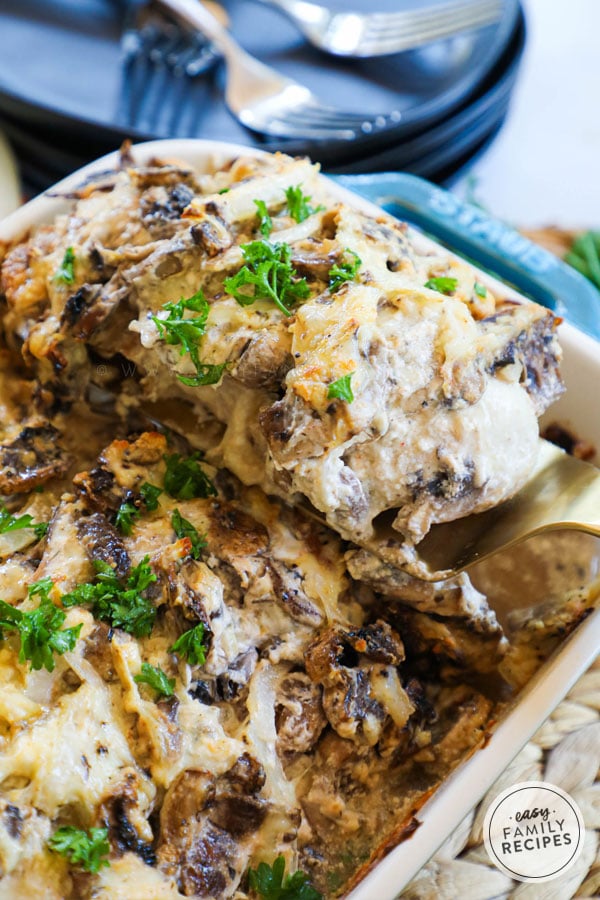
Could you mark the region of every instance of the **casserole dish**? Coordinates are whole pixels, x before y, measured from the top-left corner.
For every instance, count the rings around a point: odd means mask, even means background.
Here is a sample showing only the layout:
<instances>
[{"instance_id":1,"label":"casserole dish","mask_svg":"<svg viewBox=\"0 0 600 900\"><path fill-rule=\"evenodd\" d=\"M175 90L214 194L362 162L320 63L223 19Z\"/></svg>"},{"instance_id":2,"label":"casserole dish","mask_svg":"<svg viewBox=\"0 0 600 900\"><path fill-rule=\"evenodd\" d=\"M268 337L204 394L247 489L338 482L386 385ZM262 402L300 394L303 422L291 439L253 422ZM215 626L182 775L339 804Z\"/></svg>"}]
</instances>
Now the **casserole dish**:
<instances>
[{"instance_id":1,"label":"casserole dish","mask_svg":"<svg viewBox=\"0 0 600 900\"><path fill-rule=\"evenodd\" d=\"M363 885L358 886L356 896L370 897L375 890L391 898L428 857L457 821L478 798L567 689L592 656L598 640L598 617L592 614L545 670L529 686L527 694L522 694L516 707L498 728L486 747L461 767L418 815L422 823L410 840L394 850L367 875ZM183 159L201 170L227 160L243 150L229 145L170 141L136 147L136 158L142 162L158 154ZM57 197L37 199L8 220L0 237L9 241L21 236L26 229L51 218L62 208L64 201ZM567 364L567 379L573 371L585 377L594 378L594 342L565 325L563 338L567 359L571 355L571 365ZM526 251L523 266L513 265L513 281L527 276L526 264L543 269L546 275L546 286L552 287L552 280L547 278L552 258L536 254L526 245L518 244L522 252ZM567 407L565 414L569 424L590 440L598 440L599 435L592 433L585 420L593 418L595 412L588 405L581 419L576 409ZM86 176L110 164L110 159L105 158L58 186L58 193L67 193ZM405 181L403 188L422 191L415 210L423 216L427 214L428 187L418 182ZM431 210L441 215L448 212L451 201L443 192L436 192ZM507 232L499 230L505 264L510 262L511 254L506 252ZM594 323L593 315L586 319L586 310L573 309L591 331ZM571 292L586 289L586 283L573 276ZM388 179L387 190L400 190L404 181ZM529 285L541 293L545 282L537 284L530 274ZM415 237L415 242L425 247L432 246L426 238ZM477 229L489 231L490 224L479 221ZM551 295L550 300L558 311L560 299ZM473 244L469 253L476 258L477 248ZM432 231L436 226L432 218L428 225ZM373 212L373 208L365 205L365 212ZM470 791L462 790L467 783Z\"/></svg>"}]
</instances>

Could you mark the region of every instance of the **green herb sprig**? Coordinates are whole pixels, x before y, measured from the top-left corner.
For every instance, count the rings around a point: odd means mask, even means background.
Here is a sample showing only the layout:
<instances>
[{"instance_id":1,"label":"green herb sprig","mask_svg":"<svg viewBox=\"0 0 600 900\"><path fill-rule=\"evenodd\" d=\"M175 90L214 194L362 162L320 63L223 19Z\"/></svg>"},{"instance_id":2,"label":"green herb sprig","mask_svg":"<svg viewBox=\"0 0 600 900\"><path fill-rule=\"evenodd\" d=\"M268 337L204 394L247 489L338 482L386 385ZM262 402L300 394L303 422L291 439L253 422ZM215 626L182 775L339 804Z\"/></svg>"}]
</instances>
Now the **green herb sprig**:
<instances>
[{"instance_id":1,"label":"green herb sprig","mask_svg":"<svg viewBox=\"0 0 600 900\"><path fill-rule=\"evenodd\" d=\"M90 873L96 874L101 868L110 866L107 856L110 852L107 828L92 828L88 831L71 826L64 826L57 829L48 841L48 845L51 850L67 858L70 863Z\"/></svg>"},{"instance_id":2,"label":"green herb sprig","mask_svg":"<svg viewBox=\"0 0 600 900\"><path fill-rule=\"evenodd\" d=\"M164 696L168 697L173 695L176 679L174 678L170 679L162 669L147 663L142 663L140 674L134 676L134 682L147 684L160 696Z\"/></svg>"},{"instance_id":3,"label":"green herb sprig","mask_svg":"<svg viewBox=\"0 0 600 900\"><path fill-rule=\"evenodd\" d=\"M123 535L130 536L132 533L134 524L141 515L140 509L134 505L133 501L123 501L116 514L115 521L115 526Z\"/></svg>"},{"instance_id":4,"label":"green herb sprig","mask_svg":"<svg viewBox=\"0 0 600 900\"><path fill-rule=\"evenodd\" d=\"M362 262L358 255L353 251L346 247L345 254L352 256L352 260L346 259L339 264L334 264L329 271L329 290L333 293L337 292L344 283L355 280Z\"/></svg>"},{"instance_id":5,"label":"green herb sprig","mask_svg":"<svg viewBox=\"0 0 600 900\"><path fill-rule=\"evenodd\" d=\"M20 610L0 599L0 637L4 640L4 630L18 633L20 640L19 663L25 663L28 659L31 663L31 669L38 670L45 668L51 673L55 667L54 653L61 655L73 649L80 633L82 624L66 629L61 629L66 617L64 611L55 606L48 595L54 584L49 577L29 586L28 591L29 598L40 596L40 603L36 609L29 611Z\"/></svg>"},{"instance_id":6,"label":"green herb sprig","mask_svg":"<svg viewBox=\"0 0 600 900\"><path fill-rule=\"evenodd\" d=\"M217 496L217 491L212 481L201 467L198 461L202 457L201 453L197 452L186 458L177 453L164 455L166 470L164 478L164 489L173 499L186 500L197 498L207 498L211 496Z\"/></svg>"},{"instance_id":7,"label":"green herb sprig","mask_svg":"<svg viewBox=\"0 0 600 900\"><path fill-rule=\"evenodd\" d=\"M424 287L445 295L452 295L458 286L458 279L451 277L442 276L429 279L425 284Z\"/></svg>"},{"instance_id":8,"label":"green herb sprig","mask_svg":"<svg viewBox=\"0 0 600 900\"><path fill-rule=\"evenodd\" d=\"M171 524L178 538L189 538L191 542L190 556L194 559L199 560L202 551L206 546L205 536L201 536L191 522L190 522L181 515L178 509L175 509L171 517Z\"/></svg>"},{"instance_id":9,"label":"green herb sprig","mask_svg":"<svg viewBox=\"0 0 600 900\"><path fill-rule=\"evenodd\" d=\"M157 578L149 564L149 557L145 556L141 562L132 569L124 585L118 578L109 564L99 560L93 562L97 572L95 582L77 585L73 591L63 595L62 602L64 606L92 604L92 612L95 617L138 637L147 636L151 633L156 617L156 606L144 593Z\"/></svg>"},{"instance_id":10,"label":"green herb sprig","mask_svg":"<svg viewBox=\"0 0 600 900\"><path fill-rule=\"evenodd\" d=\"M185 658L190 665L203 665L206 661L206 653L207 647L205 641L205 631L203 623L199 624L185 632L180 636L170 648L170 652L175 653L181 657Z\"/></svg>"},{"instance_id":11,"label":"green herb sprig","mask_svg":"<svg viewBox=\"0 0 600 900\"><path fill-rule=\"evenodd\" d=\"M351 385L351 378L354 373L350 373L333 382L328 386L327 397L329 399L340 399L350 403L354 400L354 397Z\"/></svg>"},{"instance_id":12,"label":"green herb sprig","mask_svg":"<svg viewBox=\"0 0 600 900\"><path fill-rule=\"evenodd\" d=\"M487 298L487 288L483 285L476 281L475 280L474 287L474 291L477 296L481 298Z\"/></svg>"},{"instance_id":13,"label":"green herb sprig","mask_svg":"<svg viewBox=\"0 0 600 900\"><path fill-rule=\"evenodd\" d=\"M121 533L127 536L131 535L133 530L133 526L142 514L142 509L135 504L132 500L127 500L122 502L116 514L115 521L115 525ZM145 481L141 486L139 491L142 502L147 511L155 511L158 507L158 499L163 492L161 488Z\"/></svg>"},{"instance_id":14,"label":"green herb sprig","mask_svg":"<svg viewBox=\"0 0 600 900\"><path fill-rule=\"evenodd\" d=\"M256 870L250 869L248 873L249 887L263 900L323 900L322 895L309 882L307 875L300 871L284 876L285 870L285 858L280 854L271 865L261 861Z\"/></svg>"},{"instance_id":15,"label":"green herb sprig","mask_svg":"<svg viewBox=\"0 0 600 900\"><path fill-rule=\"evenodd\" d=\"M257 208L257 213L259 220L259 230L264 237L268 238L272 232L273 226L272 218L270 217L267 206L265 201L261 200L253 200Z\"/></svg>"},{"instance_id":16,"label":"green herb sprig","mask_svg":"<svg viewBox=\"0 0 600 900\"><path fill-rule=\"evenodd\" d=\"M284 315L288 316L292 315L291 305L310 296L310 288L305 278L299 278L291 262L291 248L287 243L272 244L267 241L255 241L240 246L245 264L234 276L225 279L224 288L241 306L248 306L261 299L271 300ZM252 292L245 290L252 287Z\"/></svg>"},{"instance_id":17,"label":"green herb sprig","mask_svg":"<svg viewBox=\"0 0 600 900\"><path fill-rule=\"evenodd\" d=\"M191 298L181 299L175 303L170 302L163 304L163 309L169 313L165 319L153 315L152 319L159 331L161 337L167 344L181 346L180 355L188 353L197 373L194 377L181 375L177 376L180 381L189 386L195 386L215 384L221 379L226 363L217 365L204 363L200 360L199 349L202 338L205 334L210 307L202 291L198 291ZM198 315L186 316L186 312L198 313Z\"/></svg>"},{"instance_id":18,"label":"green herb sprig","mask_svg":"<svg viewBox=\"0 0 600 900\"><path fill-rule=\"evenodd\" d=\"M36 539L39 540L46 535L49 526L47 522L34 523L33 518L29 513L19 517L16 517L9 512L4 504L0 502L0 535L18 530L31 528L34 532Z\"/></svg>"},{"instance_id":19,"label":"green herb sprig","mask_svg":"<svg viewBox=\"0 0 600 900\"><path fill-rule=\"evenodd\" d=\"M285 191L285 193L289 215L298 223L302 222L310 216L325 209L322 205L315 207L310 206L311 196L303 195L302 185L288 187Z\"/></svg>"},{"instance_id":20,"label":"green herb sprig","mask_svg":"<svg viewBox=\"0 0 600 900\"><path fill-rule=\"evenodd\" d=\"M156 510L158 507L158 502L159 498L163 492L162 488L159 487L148 482L144 482L140 488L140 495L146 509L151 512Z\"/></svg>"},{"instance_id":21,"label":"green herb sprig","mask_svg":"<svg viewBox=\"0 0 600 900\"><path fill-rule=\"evenodd\" d=\"M65 252L60 267L54 277L56 282L61 282L70 285L74 283L75 279L74 269L75 261L75 255L73 247L69 246Z\"/></svg>"}]
</instances>

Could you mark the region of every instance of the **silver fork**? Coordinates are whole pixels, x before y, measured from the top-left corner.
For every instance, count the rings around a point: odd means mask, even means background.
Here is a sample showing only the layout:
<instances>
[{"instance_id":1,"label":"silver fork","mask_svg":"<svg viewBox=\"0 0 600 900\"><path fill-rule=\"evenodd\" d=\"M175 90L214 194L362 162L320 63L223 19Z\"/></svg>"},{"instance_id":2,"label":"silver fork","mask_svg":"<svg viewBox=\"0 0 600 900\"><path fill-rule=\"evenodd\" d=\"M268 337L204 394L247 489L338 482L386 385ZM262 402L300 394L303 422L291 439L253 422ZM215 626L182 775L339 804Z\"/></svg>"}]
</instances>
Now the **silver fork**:
<instances>
[{"instance_id":1,"label":"silver fork","mask_svg":"<svg viewBox=\"0 0 600 900\"><path fill-rule=\"evenodd\" d=\"M424 8L386 13L335 12L321 5L305 0L260 0L282 10L296 25L313 45L333 55L356 57L370 57L392 54L416 48L467 31L493 24L501 18L504 6L503 0L457 0Z\"/></svg>"},{"instance_id":2,"label":"silver fork","mask_svg":"<svg viewBox=\"0 0 600 900\"><path fill-rule=\"evenodd\" d=\"M364 134L372 133L400 120L402 114L396 110L387 115L369 116L347 112L322 104L307 87L282 75L262 63L242 49L230 34L198 0L159 0L160 4L188 25L203 32L220 51L227 62L225 98L228 108L244 126L256 133L283 138L301 138L309 140L337 139L351 141Z\"/></svg>"}]
</instances>

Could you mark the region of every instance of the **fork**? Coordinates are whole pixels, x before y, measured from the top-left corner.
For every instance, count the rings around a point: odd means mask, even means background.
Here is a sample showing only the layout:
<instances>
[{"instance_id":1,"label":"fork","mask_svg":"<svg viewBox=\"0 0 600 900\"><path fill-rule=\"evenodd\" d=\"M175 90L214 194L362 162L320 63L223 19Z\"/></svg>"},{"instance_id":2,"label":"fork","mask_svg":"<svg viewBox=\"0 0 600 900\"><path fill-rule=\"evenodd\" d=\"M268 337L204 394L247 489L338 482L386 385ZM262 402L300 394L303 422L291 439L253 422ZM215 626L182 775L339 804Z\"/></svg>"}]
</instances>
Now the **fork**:
<instances>
[{"instance_id":1,"label":"fork","mask_svg":"<svg viewBox=\"0 0 600 900\"><path fill-rule=\"evenodd\" d=\"M207 89L206 75L214 68L220 59L220 55L213 45L201 34L182 29L152 2L142 7L131 6L121 42L123 60L121 89L116 117L119 122L146 134L191 137L195 136L198 112L203 106Z\"/></svg>"},{"instance_id":2,"label":"fork","mask_svg":"<svg viewBox=\"0 0 600 900\"><path fill-rule=\"evenodd\" d=\"M503 0L458 0L428 7L387 13L335 12L325 7L307 0L260 0L283 11L314 46L333 55L353 57L370 57L392 54L409 50L464 32L493 24L501 18L504 6Z\"/></svg>"},{"instance_id":3,"label":"fork","mask_svg":"<svg viewBox=\"0 0 600 900\"><path fill-rule=\"evenodd\" d=\"M198 0L159 0L159 4L193 28L200 31L219 49L227 63L225 98L229 110L246 128L255 133L281 138L299 138L315 141L333 139L351 141L362 135L375 132L400 121L402 113L394 111L386 115L364 115L347 112L322 104L307 87L278 73L243 50L227 30Z\"/></svg>"}]
</instances>

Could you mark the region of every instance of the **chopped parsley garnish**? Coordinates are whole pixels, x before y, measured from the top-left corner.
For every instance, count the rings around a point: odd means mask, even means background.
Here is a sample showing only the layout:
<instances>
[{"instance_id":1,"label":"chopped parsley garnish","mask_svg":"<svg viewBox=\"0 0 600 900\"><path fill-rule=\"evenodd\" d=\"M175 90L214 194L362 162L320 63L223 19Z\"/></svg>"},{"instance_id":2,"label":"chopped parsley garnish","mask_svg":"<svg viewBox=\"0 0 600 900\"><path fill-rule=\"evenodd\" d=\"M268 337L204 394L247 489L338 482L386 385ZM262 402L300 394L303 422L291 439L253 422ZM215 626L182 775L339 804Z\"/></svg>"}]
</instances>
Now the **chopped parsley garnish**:
<instances>
[{"instance_id":1,"label":"chopped parsley garnish","mask_svg":"<svg viewBox=\"0 0 600 900\"><path fill-rule=\"evenodd\" d=\"M265 201L261 200L253 200L257 208L257 213L259 220L259 229L261 233L265 238L269 237L273 228L273 223L268 211L268 209Z\"/></svg>"},{"instance_id":2,"label":"chopped parsley garnish","mask_svg":"<svg viewBox=\"0 0 600 900\"><path fill-rule=\"evenodd\" d=\"M271 865L261 861L256 870L250 868L248 875L250 888L263 900L323 900L322 895L310 885L307 875L300 871L284 876L285 870L285 858L280 854Z\"/></svg>"},{"instance_id":3,"label":"chopped parsley garnish","mask_svg":"<svg viewBox=\"0 0 600 900\"><path fill-rule=\"evenodd\" d=\"M204 641L204 625L200 623L181 635L170 648L170 652L173 652L180 656L185 658L190 665L203 665L206 660L206 645Z\"/></svg>"},{"instance_id":4,"label":"chopped parsley garnish","mask_svg":"<svg viewBox=\"0 0 600 900\"><path fill-rule=\"evenodd\" d=\"M16 632L20 635L19 663L30 660L32 669L38 670L44 667L51 673L55 667L54 653L62 655L67 651L73 649L82 628L82 624L66 629L61 629L66 617L65 613L53 603L48 594L54 585L51 579L46 578L29 586L28 591L29 597L40 596L40 603L36 609L29 611L22 611L0 600L0 635L4 640L4 630Z\"/></svg>"},{"instance_id":5,"label":"chopped parsley garnish","mask_svg":"<svg viewBox=\"0 0 600 900\"><path fill-rule=\"evenodd\" d=\"M39 540L48 532L48 523L42 522L38 523L34 523L31 515L25 514L17 518L11 514L3 503L0 503L0 534L3 534L14 531L28 528L33 529L36 539Z\"/></svg>"},{"instance_id":6,"label":"chopped parsley garnish","mask_svg":"<svg viewBox=\"0 0 600 900\"><path fill-rule=\"evenodd\" d=\"M476 281L474 284L474 290L475 294L481 298L487 298L487 290L485 286Z\"/></svg>"},{"instance_id":7,"label":"chopped parsley garnish","mask_svg":"<svg viewBox=\"0 0 600 900\"><path fill-rule=\"evenodd\" d=\"M148 684L155 692L161 696L172 696L174 692L174 687L176 682L175 678L169 679L165 672L160 668L147 663L142 663L140 674L134 676L134 682Z\"/></svg>"},{"instance_id":8,"label":"chopped parsley garnish","mask_svg":"<svg viewBox=\"0 0 600 900\"><path fill-rule=\"evenodd\" d=\"M301 223L310 216L317 212L324 210L326 208L321 205L315 208L309 205L312 197L303 194L301 185L287 187L285 193L287 204L287 208L290 215L297 223Z\"/></svg>"},{"instance_id":9,"label":"chopped parsley garnish","mask_svg":"<svg viewBox=\"0 0 600 900\"><path fill-rule=\"evenodd\" d=\"M329 271L329 288L332 293L337 292L344 282L355 280L362 262L358 255L353 251L346 247L345 253L353 257L352 262L346 259L340 264L334 264Z\"/></svg>"},{"instance_id":10,"label":"chopped parsley garnish","mask_svg":"<svg viewBox=\"0 0 600 900\"><path fill-rule=\"evenodd\" d=\"M155 511L158 507L158 499L163 492L161 488L145 481L140 488L140 495L145 506L148 511Z\"/></svg>"},{"instance_id":11,"label":"chopped parsley garnish","mask_svg":"<svg viewBox=\"0 0 600 900\"><path fill-rule=\"evenodd\" d=\"M307 280L295 278L297 274L291 262L291 248L287 243L273 244L267 241L255 241L241 246L242 254L246 264L233 276L224 280L224 288L242 306L252 305L256 300L265 299L270 300L287 316L293 315L289 307L299 300L307 299L311 293ZM251 293L241 288L253 288Z\"/></svg>"},{"instance_id":12,"label":"chopped parsley garnish","mask_svg":"<svg viewBox=\"0 0 600 900\"><path fill-rule=\"evenodd\" d=\"M230 189L229 187L226 187L219 190L218 193L220 195L227 193L231 190Z\"/></svg>"},{"instance_id":13,"label":"chopped parsley garnish","mask_svg":"<svg viewBox=\"0 0 600 900\"><path fill-rule=\"evenodd\" d=\"M174 499L186 500L196 498L205 498L218 495L216 489L212 481L199 465L198 461L201 457L201 453L197 452L186 458L177 453L169 455L164 455L166 470L164 478L164 489Z\"/></svg>"},{"instance_id":14,"label":"chopped parsley garnish","mask_svg":"<svg viewBox=\"0 0 600 900\"><path fill-rule=\"evenodd\" d=\"M129 536L132 534L133 525L142 514L142 510L131 500L122 501L115 518L115 525L122 534ZM162 489L145 481L140 488L140 497L147 511L155 511L158 507L158 499L163 492Z\"/></svg>"},{"instance_id":15,"label":"chopped parsley garnish","mask_svg":"<svg viewBox=\"0 0 600 900\"><path fill-rule=\"evenodd\" d=\"M136 507L132 501L123 501L120 506L115 517L115 527L123 534L127 536L131 535L135 521L139 518L141 514L140 510Z\"/></svg>"},{"instance_id":16,"label":"chopped parsley garnish","mask_svg":"<svg viewBox=\"0 0 600 900\"><path fill-rule=\"evenodd\" d=\"M62 826L55 831L48 841L48 845L51 850L67 858L71 864L91 873L96 873L103 867L107 867L111 864L106 858L110 852L107 828L92 828L88 831L71 826Z\"/></svg>"},{"instance_id":17,"label":"chopped parsley garnish","mask_svg":"<svg viewBox=\"0 0 600 900\"><path fill-rule=\"evenodd\" d=\"M65 251L61 265L55 276L55 280L69 285L74 283L75 279L74 269L75 259L75 255L73 247L68 247Z\"/></svg>"},{"instance_id":18,"label":"chopped parsley garnish","mask_svg":"<svg viewBox=\"0 0 600 900\"><path fill-rule=\"evenodd\" d=\"M196 376L190 377L181 375L177 376L180 381L189 386L216 384L221 378L226 364L213 365L201 362L199 355L200 342L206 331L206 326L210 307L201 290L188 299L181 298L177 303L168 302L163 305L163 309L168 312L167 318L152 316L153 321L167 344L181 346L180 355L188 353L196 371ZM198 313L198 315L185 316L186 312Z\"/></svg>"},{"instance_id":19,"label":"chopped parsley garnish","mask_svg":"<svg viewBox=\"0 0 600 900\"><path fill-rule=\"evenodd\" d=\"M145 596L144 592L157 578L149 564L149 557L145 556L141 562L131 570L125 584L118 579L113 569L108 563L98 560L94 562L97 572L95 582L77 585L72 592L63 595L62 602L64 606L92 604L92 611L94 616L137 637L147 636L151 633L156 617L156 608L152 600Z\"/></svg>"},{"instance_id":20,"label":"chopped parsley garnish","mask_svg":"<svg viewBox=\"0 0 600 900\"><path fill-rule=\"evenodd\" d=\"M438 292L445 295L451 295L456 289L458 285L458 281L456 278L442 276L429 279L425 284L424 287Z\"/></svg>"},{"instance_id":21,"label":"chopped parsley garnish","mask_svg":"<svg viewBox=\"0 0 600 900\"><path fill-rule=\"evenodd\" d=\"M351 380L353 373L350 373L331 383L328 388L327 395L327 399L341 399L351 403L354 399L351 384Z\"/></svg>"},{"instance_id":22,"label":"chopped parsley garnish","mask_svg":"<svg viewBox=\"0 0 600 900\"><path fill-rule=\"evenodd\" d=\"M200 535L191 522L190 522L181 515L178 509L175 509L171 518L171 524L178 538L189 538L191 542L191 547L189 555L194 559L199 560L202 549L206 547L206 541L204 537Z\"/></svg>"}]
</instances>

